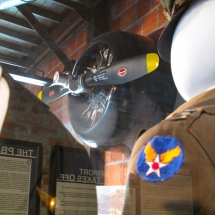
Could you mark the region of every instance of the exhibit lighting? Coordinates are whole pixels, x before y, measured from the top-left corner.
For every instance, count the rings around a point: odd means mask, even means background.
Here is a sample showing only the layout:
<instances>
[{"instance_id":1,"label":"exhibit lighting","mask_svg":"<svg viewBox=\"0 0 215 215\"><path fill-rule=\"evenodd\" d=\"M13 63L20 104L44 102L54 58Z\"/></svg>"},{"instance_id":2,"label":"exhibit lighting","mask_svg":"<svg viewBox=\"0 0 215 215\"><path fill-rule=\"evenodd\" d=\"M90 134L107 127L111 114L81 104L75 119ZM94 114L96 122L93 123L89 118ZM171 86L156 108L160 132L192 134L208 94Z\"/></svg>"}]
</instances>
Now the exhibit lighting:
<instances>
[{"instance_id":1,"label":"exhibit lighting","mask_svg":"<svg viewBox=\"0 0 215 215\"><path fill-rule=\"evenodd\" d=\"M0 10L4 10L14 6L19 6L19 5L27 3L37 1L35 0L0 0Z\"/></svg>"},{"instance_id":2,"label":"exhibit lighting","mask_svg":"<svg viewBox=\"0 0 215 215\"><path fill-rule=\"evenodd\" d=\"M52 214L55 210L56 204L56 199L57 198L53 197L43 190L38 187L36 189L39 197L40 199L43 203L44 204L48 207L49 210Z\"/></svg>"},{"instance_id":3,"label":"exhibit lighting","mask_svg":"<svg viewBox=\"0 0 215 215\"><path fill-rule=\"evenodd\" d=\"M35 85L42 86L48 86L52 84L53 83L52 79L47 78L39 76L23 73L13 73L9 72L8 74L15 80L21 82Z\"/></svg>"}]
</instances>

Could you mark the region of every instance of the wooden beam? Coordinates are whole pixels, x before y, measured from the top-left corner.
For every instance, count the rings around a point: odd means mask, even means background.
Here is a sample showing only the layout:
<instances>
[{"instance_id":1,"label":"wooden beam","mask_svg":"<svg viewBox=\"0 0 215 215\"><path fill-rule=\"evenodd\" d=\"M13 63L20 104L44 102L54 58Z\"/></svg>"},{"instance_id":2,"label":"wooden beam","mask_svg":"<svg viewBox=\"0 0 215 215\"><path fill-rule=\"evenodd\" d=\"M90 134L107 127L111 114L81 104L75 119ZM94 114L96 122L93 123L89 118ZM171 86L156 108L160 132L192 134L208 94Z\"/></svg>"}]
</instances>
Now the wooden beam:
<instances>
[{"instance_id":1,"label":"wooden beam","mask_svg":"<svg viewBox=\"0 0 215 215\"><path fill-rule=\"evenodd\" d=\"M42 26L41 25L31 12L28 6L26 5L19 5L21 6L17 7L18 9L26 19L29 23L35 30L41 38L48 46L54 53L64 65L68 70L68 71L72 70L73 66L73 64L69 58L67 56L59 47L48 33L44 27Z\"/></svg>"},{"instance_id":2,"label":"wooden beam","mask_svg":"<svg viewBox=\"0 0 215 215\"><path fill-rule=\"evenodd\" d=\"M20 58L12 56L1 54L0 55L0 59L1 59L0 62L1 62L2 59L2 61L6 61L11 63L12 64L21 64L24 60L25 58L26 60L26 57L22 57Z\"/></svg>"},{"instance_id":3,"label":"wooden beam","mask_svg":"<svg viewBox=\"0 0 215 215\"><path fill-rule=\"evenodd\" d=\"M54 41L59 45L66 40L70 32L72 32L75 28L75 27L81 25L79 24L83 23L83 19L76 13L75 12L71 12L65 19L51 34ZM24 63L23 61L23 65L30 67L35 67L50 51L50 50L45 43L44 41L29 57Z\"/></svg>"},{"instance_id":4,"label":"wooden beam","mask_svg":"<svg viewBox=\"0 0 215 215\"><path fill-rule=\"evenodd\" d=\"M0 59L0 64L6 66L11 67L9 68L13 68L17 71L15 72L19 72L21 70L29 69L29 71L33 72L35 74L39 74L44 77L44 71L40 69L34 68L28 68L24 66L21 64L4 60Z\"/></svg>"},{"instance_id":5,"label":"wooden beam","mask_svg":"<svg viewBox=\"0 0 215 215\"><path fill-rule=\"evenodd\" d=\"M83 9L89 8L91 5L88 3L84 3L79 1L75 1L59 0L49 0L52 1L52 2L67 8L70 9L76 8Z\"/></svg>"},{"instance_id":6,"label":"wooden beam","mask_svg":"<svg viewBox=\"0 0 215 215\"><path fill-rule=\"evenodd\" d=\"M21 27L30 31L33 31L34 33L34 30L28 22L24 19L19 18L5 13L0 11L0 16L1 20L6 21L4 22L11 23L13 25L20 27ZM46 30L50 31L50 29L52 29L56 27L57 24L58 26L58 22L55 22L54 20L54 22L50 28Z\"/></svg>"},{"instance_id":7,"label":"wooden beam","mask_svg":"<svg viewBox=\"0 0 215 215\"><path fill-rule=\"evenodd\" d=\"M10 51L8 52L14 53L25 56L27 56L31 54L33 50L30 49L26 47L15 44L0 40L0 47L5 50Z\"/></svg>"},{"instance_id":8,"label":"wooden beam","mask_svg":"<svg viewBox=\"0 0 215 215\"><path fill-rule=\"evenodd\" d=\"M86 5L86 4L75 1L61 0L51 0L53 3L61 5L69 9L73 9L87 22L91 22L92 20L91 14L91 10L89 9L89 5Z\"/></svg>"},{"instance_id":9,"label":"wooden beam","mask_svg":"<svg viewBox=\"0 0 215 215\"><path fill-rule=\"evenodd\" d=\"M90 1L89 4L90 4L92 8L94 8L102 2L108 1L106 0L95 0L97 1L93 0L88 0Z\"/></svg>"},{"instance_id":10,"label":"wooden beam","mask_svg":"<svg viewBox=\"0 0 215 215\"><path fill-rule=\"evenodd\" d=\"M28 6L27 6L29 9L35 16L40 17L47 20L57 23L59 23L63 21L64 17L64 15L59 14L51 12L52 11L48 10L28 4ZM23 5L19 5L21 6L17 6L17 9L19 9L19 7L25 6Z\"/></svg>"},{"instance_id":11,"label":"wooden beam","mask_svg":"<svg viewBox=\"0 0 215 215\"><path fill-rule=\"evenodd\" d=\"M3 20L7 22L12 23L12 24L20 26L29 30L35 31L33 29L26 20L10 15L3 12L0 12L1 21L2 20Z\"/></svg>"},{"instance_id":12,"label":"wooden beam","mask_svg":"<svg viewBox=\"0 0 215 215\"><path fill-rule=\"evenodd\" d=\"M14 40L23 42L27 44L33 45L34 46L38 46L42 41L39 37L35 37L22 33L18 31L12 30L8 28L1 26L0 27L0 34L2 34L6 36L6 38L10 38Z\"/></svg>"},{"instance_id":13,"label":"wooden beam","mask_svg":"<svg viewBox=\"0 0 215 215\"><path fill-rule=\"evenodd\" d=\"M1 66L3 70L3 72L8 73L9 72L13 72L17 71L16 67L9 65L5 64L1 64Z\"/></svg>"}]
</instances>

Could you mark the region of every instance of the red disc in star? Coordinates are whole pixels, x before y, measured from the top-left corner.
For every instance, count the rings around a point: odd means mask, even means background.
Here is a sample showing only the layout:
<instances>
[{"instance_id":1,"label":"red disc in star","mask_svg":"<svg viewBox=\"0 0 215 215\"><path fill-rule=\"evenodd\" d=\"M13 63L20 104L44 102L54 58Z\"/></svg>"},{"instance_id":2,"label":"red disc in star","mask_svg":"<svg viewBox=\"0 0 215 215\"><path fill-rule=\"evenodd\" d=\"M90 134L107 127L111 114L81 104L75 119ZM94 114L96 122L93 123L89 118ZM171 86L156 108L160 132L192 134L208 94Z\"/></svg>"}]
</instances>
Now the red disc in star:
<instances>
[{"instance_id":1,"label":"red disc in star","mask_svg":"<svg viewBox=\"0 0 215 215\"><path fill-rule=\"evenodd\" d=\"M152 169L155 170L159 169L159 164L157 163L153 163L152 165Z\"/></svg>"}]
</instances>

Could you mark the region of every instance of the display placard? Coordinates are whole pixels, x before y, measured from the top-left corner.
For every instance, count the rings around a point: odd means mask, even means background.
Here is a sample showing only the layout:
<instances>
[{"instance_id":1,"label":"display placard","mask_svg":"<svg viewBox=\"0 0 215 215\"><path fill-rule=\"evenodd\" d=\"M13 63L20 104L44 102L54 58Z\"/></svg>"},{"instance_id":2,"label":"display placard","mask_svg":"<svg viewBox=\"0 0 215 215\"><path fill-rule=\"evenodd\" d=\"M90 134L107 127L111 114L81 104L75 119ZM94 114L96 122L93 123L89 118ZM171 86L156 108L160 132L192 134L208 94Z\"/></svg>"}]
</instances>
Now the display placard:
<instances>
[{"instance_id":1,"label":"display placard","mask_svg":"<svg viewBox=\"0 0 215 215\"><path fill-rule=\"evenodd\" d=\"M36 187L40 187L41 174L42 164L42 144L10 139L6 139L0 138L0 214L9 215L39 215L40 203L36 190Z\"/></svg>"},{"instance_id":2,"label":"display placard","mask_svg":"<svg viewBox=\"0 0 215 215\"><path fill-rule=\"evenodd\" d=\"M97 206L96 185L104 185L104 166L102 153L97 152L93 151L89 157L85 149L74 148L70 147L56 146L52 146L52 150L50 170L50 182L49 191L50 195L56 197L56 205L54 213L56 215L62 215L85 214L91 215L97 214ZM49 211L49 215L53 213Z\"/></svg>"}]
</instances>

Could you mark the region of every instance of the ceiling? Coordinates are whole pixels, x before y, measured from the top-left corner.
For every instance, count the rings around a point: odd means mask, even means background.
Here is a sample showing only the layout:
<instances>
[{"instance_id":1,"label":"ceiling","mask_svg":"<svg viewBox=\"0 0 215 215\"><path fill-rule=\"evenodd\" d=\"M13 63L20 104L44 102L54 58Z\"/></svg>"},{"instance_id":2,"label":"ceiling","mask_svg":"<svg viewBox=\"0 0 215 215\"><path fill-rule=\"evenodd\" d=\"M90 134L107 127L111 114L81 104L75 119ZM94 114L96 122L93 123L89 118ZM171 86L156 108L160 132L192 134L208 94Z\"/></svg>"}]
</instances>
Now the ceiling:
<instances>
[{"instance_id":1,"label":"ceiling","mask_svg":"<svg viewBox=\"0 0 215 215\"><path fill-rule=\"evenodd\" d=\"M101 4L102 0L37 0L35 1L0 11L0 63L5 71L22 72L26 73L28 72L37 71L37 66L42 59L51 51L54 52L64 65L70 67L70 61L60 48L60 46L68 40L75 31L85 24L90 23L93 19L93 11Z\"/></svg>"}]
</instances>

